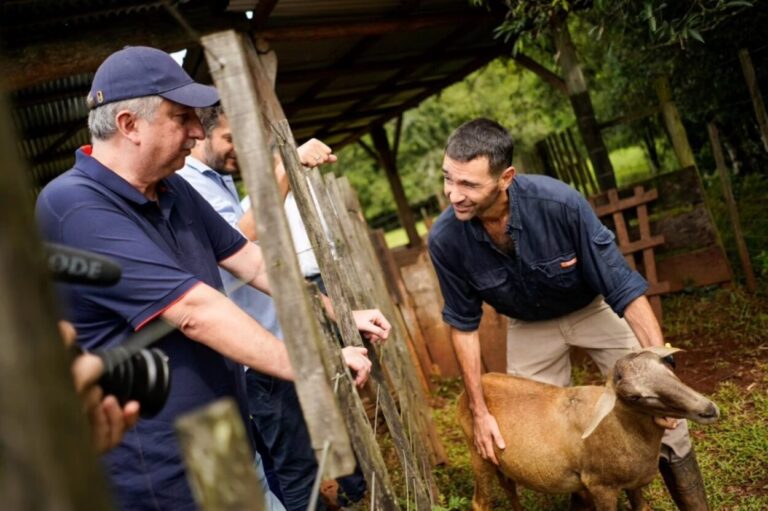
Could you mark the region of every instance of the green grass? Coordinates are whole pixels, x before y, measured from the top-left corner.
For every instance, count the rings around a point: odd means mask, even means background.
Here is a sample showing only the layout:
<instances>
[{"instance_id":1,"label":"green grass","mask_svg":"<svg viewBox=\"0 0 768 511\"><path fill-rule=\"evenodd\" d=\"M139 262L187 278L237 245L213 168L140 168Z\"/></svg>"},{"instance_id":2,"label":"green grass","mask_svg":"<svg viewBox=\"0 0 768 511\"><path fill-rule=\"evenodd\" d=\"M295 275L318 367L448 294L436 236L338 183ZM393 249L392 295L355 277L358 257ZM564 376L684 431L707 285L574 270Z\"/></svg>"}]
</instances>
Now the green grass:
<instances>
[{"instance_id":1,"label":"green grass","mask_svg":"<svg viewBox=\"0 0 768 511\"><path fill-rule=\"evenodd\" d=\"M385 233L385 239L389 248L393 248L403 246L409 242L404 228L399 228ZM427 229L423 221L419 221L416 226L417 228L417 232L422 236L427 233Z\"/></svg>"}]
</instances>

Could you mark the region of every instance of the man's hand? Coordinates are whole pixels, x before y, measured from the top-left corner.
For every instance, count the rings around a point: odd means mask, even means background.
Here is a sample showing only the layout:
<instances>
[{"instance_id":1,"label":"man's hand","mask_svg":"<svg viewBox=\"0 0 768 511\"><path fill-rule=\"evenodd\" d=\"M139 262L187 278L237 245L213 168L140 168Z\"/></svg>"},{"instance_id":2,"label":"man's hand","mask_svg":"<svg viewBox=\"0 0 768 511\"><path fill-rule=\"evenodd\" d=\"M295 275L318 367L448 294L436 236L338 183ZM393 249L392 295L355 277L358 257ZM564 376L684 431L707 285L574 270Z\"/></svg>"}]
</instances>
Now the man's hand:
<instances>
[{"instance_id":1,"label":"man's hand","mask_svg":"<svg viewBox=\"0 0 768 511\"><path fill-rule=\"evenodd\" d=\"M352 371L355 377L354 382L357 387L362 387L365 383L370 373L372 364L370 360L367 356L367 349L362 347L349 346L342 349L342 353L345 363Z\"/></svg>"},{"instance_id":2,"label":"man's hand","mask_svg":"<svg viewBox=\"0 0 768 511\"><path fill-rule=\"evenodd\" d=\"M120 443L125 433L135 425L139 418L139 403L131 400L122 407L114 396L103 396L103 392L98 382L103 373L104 368L100 357L87 353L78 356L73 362L71 368L76 390L80 396L91 427L91 442L99 453L103 453L114 447ZM76 333L70 322L59 321L59 329L66 345L72 345L75 341Z\"/></svg>"},{"instance_id":3,"label":"man's hand","mask_svg":"<svg viewBox=\"0 0 768 511\"><path fill-rule=\"evenodd\" d=\"M499 465L494 449L494 445L500 449L505 449L505 444L501 434L495 417L488 413L483 415L474 417L474 441L476 449L483 459L490 461L496 465Z\"/></svg>"},{"instance_id":4,"label":"man's hand","mask_svg":"<svg viewBox=\"0 0 768 511\"><path fill-rule=\"evenodd\" d=\"M300 158L301 163L308 167L315 167L327 163L333 163L337 161L337 157L332 152L331 148L319 140L312 138L297 148Z\"/></svg>"},{"instance_id":5,"label":"man's hand","mask_svg":"<svg viewBox=\"0 0 768 511\"><path fill-rule=\"evenodd\" d=\"M366 310L356 310L352 312L357 328L366 338L375 343L380 343L387 339L391 329L391 325L381 312L377 309L370 309Z\"/></svg>"},{"instance_id":6,"label":"man's hand","mask_svg":"<svg viewBox=\"0 0 768 511\"><path fill-rule=\"evenodd\" d=\"M676 428L679 424L679 420L675 418L665 417L660 417L654 416L653 418L655 423L662 428L671 430Z\"/></svg>"}]
</instances>

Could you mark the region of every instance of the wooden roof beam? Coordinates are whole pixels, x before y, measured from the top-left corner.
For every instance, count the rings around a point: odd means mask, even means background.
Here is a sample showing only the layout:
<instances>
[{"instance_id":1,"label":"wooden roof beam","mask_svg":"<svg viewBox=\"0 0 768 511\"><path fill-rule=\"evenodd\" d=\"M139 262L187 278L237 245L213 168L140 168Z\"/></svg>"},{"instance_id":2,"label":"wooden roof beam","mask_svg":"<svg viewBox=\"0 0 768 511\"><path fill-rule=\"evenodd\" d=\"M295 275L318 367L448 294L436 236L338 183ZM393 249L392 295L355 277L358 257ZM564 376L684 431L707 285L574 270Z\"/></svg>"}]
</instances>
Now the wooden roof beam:
<instances>
[{"instance_id":1,"label":"wooden roof beam","mask_svg":"<svg viewBox=\"0 0 768 511\"><path fill-rule=\"evenodd\" d=\"M485 65L499 55L491 55L490 54L480 56L459 70L445 78L442 84L432 89L423 92L399 106L380 118L374 123L383 124L390 119L411 108L415 107L422 101L440 90L461 80L467 75ZM370 124L363 127L355 131L350 135L338 143L334 143L334 149L337 150L350 143L354 142L370 130ZM339 130L335 132L327 131L321 135L316 132L315 137L322 136L327 138L336 134L348 131Z\"/></svg>"},{"instance_id":2,"label":"wooden roof beam","mask_svg":"<svg viewBox=\"0 0 768 511\"><path fill-rule=\"evenodd\" d=\"M354 23L328 23L298 26L286 26L270 28L258 31L257 36L271 41L319 40L352 37L378 36L392 33L409 32L445 26L454 26L458 24L475 23L491 20L490 14L479 10L476 15L431 15L409 17L400 19L359 21Z\"/></svg>"},{"instance_id":3,"label":"wooden roof beam","mask_svg":"<svg viewBox=\"0 0 768 511\"><path fill-rule=\"evenodd\" d=\"M309 79L315 79L345 75L354 75L363 72L390 71L399 71L406 67L416 67L433 63L441 63L474 58L479 54L489 52L488 48L471 47L454 50L437 55L423 53L410 57L394 60L354 63L344 68L297 69L278 73L278 84L297 83L309 81ZM493 46L490 50L498 53L502 46Z\"/></svg>"},{"instance_id":4,"label":"wooden roof beam","mask_svg":"<svg viewBox=\"0 0 768 511\"><path fill-rule=\"evenodd\" d=\"M180 50L197 42L169 16L157 16L146 20L140 25L113 25L105 24L99 29L85 30L75 34L21 47L7 48L0 57L0 90L18 90L35 84L49 81L66 76L95 71L107 56L127 45L144 45L156 47L169 52ZM228 13L211 13L197 14L184 12L187 19L204 33L210 33L227 29L246 30L248 21L245 16Z\"/></svg>"}]
</instances>

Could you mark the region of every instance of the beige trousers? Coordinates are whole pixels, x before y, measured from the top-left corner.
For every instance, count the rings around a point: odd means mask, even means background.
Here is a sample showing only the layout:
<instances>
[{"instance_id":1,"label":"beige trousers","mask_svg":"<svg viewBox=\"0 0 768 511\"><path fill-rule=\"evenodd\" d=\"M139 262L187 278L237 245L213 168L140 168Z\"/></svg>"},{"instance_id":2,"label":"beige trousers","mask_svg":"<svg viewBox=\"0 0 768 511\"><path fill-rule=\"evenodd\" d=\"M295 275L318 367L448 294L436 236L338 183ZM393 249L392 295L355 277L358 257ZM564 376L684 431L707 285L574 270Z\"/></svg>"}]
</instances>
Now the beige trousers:
<instances>
[{"instance_id":1,"label":"beige trousers","mask_svg":"<svg viewBox=\"0 0 768 511\"><path fill-rule=\"evenodd\" d=\"M560 386L569 386L571 382L570 347L578 347L586 351L605 377L618 358L640 349L640 344L626 321L614 313L599 295L592 303L577 311L556 319L531 322L508 318L507 349L507 373ZM675 430L666 430L662 442L661 456L668 459L682 458L690 452L691 444L686 421L682 419Z\"/></svg>"}]
</instances>

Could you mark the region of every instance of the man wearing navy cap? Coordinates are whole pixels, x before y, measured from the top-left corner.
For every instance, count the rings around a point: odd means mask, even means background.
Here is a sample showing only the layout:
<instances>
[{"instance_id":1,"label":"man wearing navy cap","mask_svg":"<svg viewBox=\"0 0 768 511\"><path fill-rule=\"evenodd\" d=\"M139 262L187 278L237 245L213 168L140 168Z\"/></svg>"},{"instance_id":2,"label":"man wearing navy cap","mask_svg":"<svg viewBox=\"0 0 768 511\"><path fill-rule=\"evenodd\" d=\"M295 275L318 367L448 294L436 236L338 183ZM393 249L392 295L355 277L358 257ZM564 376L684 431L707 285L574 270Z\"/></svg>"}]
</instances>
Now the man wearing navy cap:
<instances>
[{"instance_id":1,"label":"man wearing navy cap","mask_svg":"<svg viewBox=\"0 0 768 511\"><path fill-rule=\"evenodd\" d=\"M148 47L128 47L109 56L97 71L87 100L91 110L88 121L94 146L78 150L74 167L47 185L38 198L36 214L43 236L48 240L104 254L116 259L123 267L122 279L113 287L66 286L71 320L78 332L78 342L87 349L117 346L129 335L159 317L179 328L155 344L168 355L171 368L171 391L165 408L153 419L142 419L105 458L119 503L127 510L196 509L185 473L173 427L176 417L222 397L234 397L245 414L246 405L242 364L289 381L294 377L284 345L220 292L219 265L260 290L270 292L261 251L226 223L175 171L182 167L196 141L205 136L193 108L213 105L220 99L214 88L195 83L168 54ZM363 331L386 339L390 324L374 309L357 318ZM356 374L356 382L364 381L371 367L363 349L345 352L346 363Z\"/></svg>"}]
</instances>

